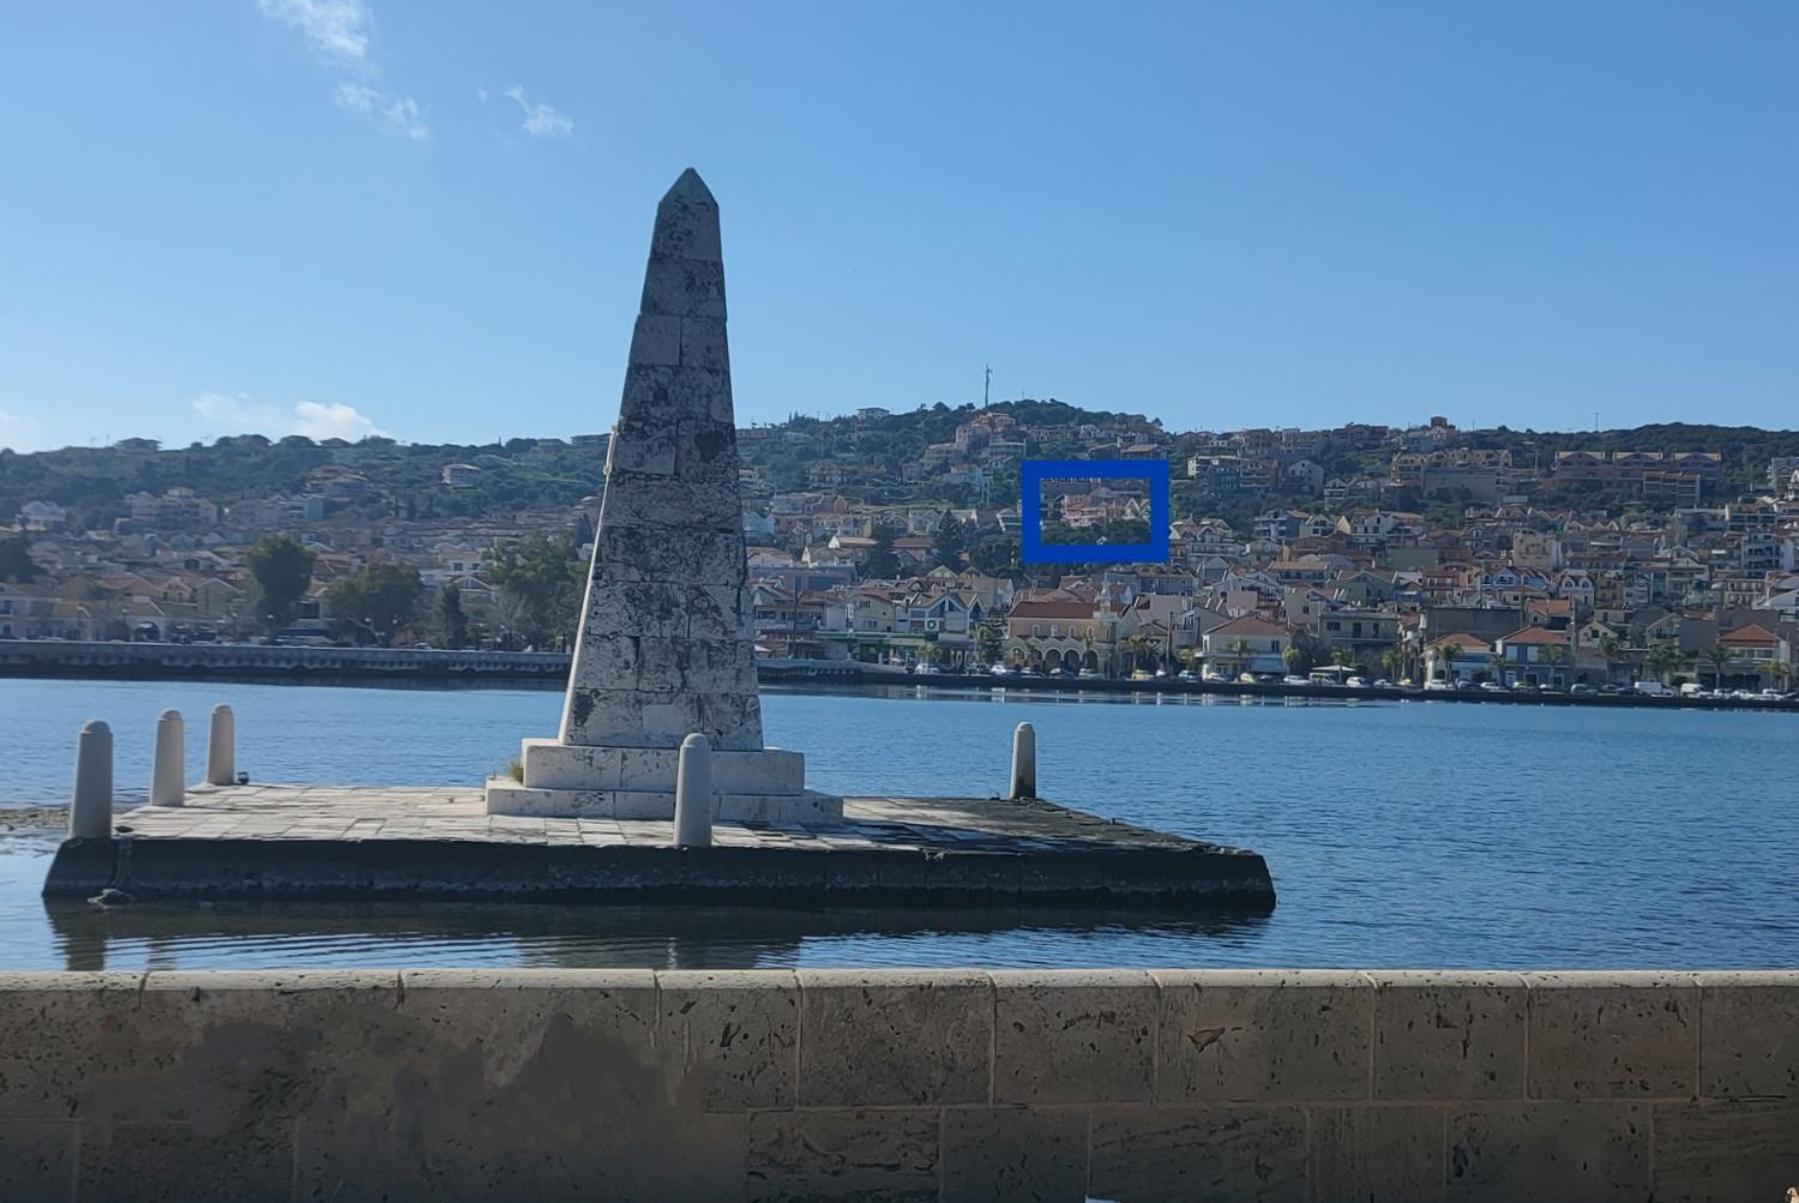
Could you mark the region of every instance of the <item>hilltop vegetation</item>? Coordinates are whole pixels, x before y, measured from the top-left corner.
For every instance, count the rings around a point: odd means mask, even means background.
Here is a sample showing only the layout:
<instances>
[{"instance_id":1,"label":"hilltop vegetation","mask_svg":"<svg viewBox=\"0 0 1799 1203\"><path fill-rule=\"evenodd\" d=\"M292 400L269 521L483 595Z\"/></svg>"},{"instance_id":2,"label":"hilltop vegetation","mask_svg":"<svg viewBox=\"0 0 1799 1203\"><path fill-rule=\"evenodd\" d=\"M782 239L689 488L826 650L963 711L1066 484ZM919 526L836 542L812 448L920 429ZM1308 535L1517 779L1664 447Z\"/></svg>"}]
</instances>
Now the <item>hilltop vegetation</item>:
<instances>
[{"instance_id":1,"label":"hilltop vegetation","mask_svg":"<svg viewBox=\"0 0 1799 1203\"><path fill-rule=\"evenodd\" d=\"M10 519L30 500L63 505L75 529L102 529L127 512L126 497L184 486L222 506L253 497L324 495L333 516L369 519L470 518L573 506L596 491L603 472L604 444L521 438L483 445L404 443L377 437L355 443L242 435L165 450L149 439L129 439L105 448L71 448L28 454L0 449L0 522ZM1084 409L1052 400L1019 400L982 407L938 405L897 413L873 410L830 419L795 415L782 423L745 429L740 442L743 462L755 472L747 497L823 487L858 502L961 505L1009 502L1016 494L1016 461L990 461L978 485L916 471L932 450L954 441L959 427L985 414L1009 420L1033 458L1102 457L1110 449L1151 447L1175 463L1177 513L1190 513L1204 502L1225 516L1240 517L1265 503L1299 502L1282 491L1221 505L1181 480L1186 457L1216 441L1208 432L1168 433L1159 420L1139 414ZM1561 450L1717 451L1724 456L1723 479L1727 496L1761 487L1771 457L1799 455L1799 432L1679 423L1585 433L1495 429L1456 434L1453 445L1510 449L1518 463L1549 465ZM1339 432L1318 431L1304 452L1331 476L1385 476L1393 446L1333 437ZM1591 493L1562 497L1552 490L1539 497L1544 503L1603 504L1614 499ZM449 463L477 468L452 488L442 475ZM823 463L834 469L821 479L813 470Z\"/></svg>"}]
</instances>

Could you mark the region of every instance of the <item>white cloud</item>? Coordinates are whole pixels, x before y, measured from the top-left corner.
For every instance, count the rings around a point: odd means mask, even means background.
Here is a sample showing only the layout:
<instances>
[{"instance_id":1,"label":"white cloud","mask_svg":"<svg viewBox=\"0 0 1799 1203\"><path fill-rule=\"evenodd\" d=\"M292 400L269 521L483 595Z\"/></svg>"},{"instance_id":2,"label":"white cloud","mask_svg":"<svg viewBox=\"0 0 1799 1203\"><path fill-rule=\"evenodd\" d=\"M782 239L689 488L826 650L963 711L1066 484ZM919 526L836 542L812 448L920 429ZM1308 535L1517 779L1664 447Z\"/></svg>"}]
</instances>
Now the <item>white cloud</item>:
<instances>
[{"instance_id":1,"label":"white cloud","mask_svg":"<svg viewBox=\"0 0 1799 1203\"><path fill-rule=\"evenodd\" d=\"M574 123L570 117L547 103L530 101L523 87L515 84L500 94L518 103L523 115L520 128L530 136L540 138L558 138L567 136L574 129ZM490 95L484 87L478 90L479 99L485 104Z\"/></svg>"},{"instance_id":2,"label":"white cloud","mask_svg":"<svg viewBox=\"0 0 1799 1203\"><path fill-rule=\"evenodd\" d=\"M393 97L380 90L358 82L347 81L340 84L333 94L337 104L347 110L377 117L384 129L401 134L414 141L425 141L431 136L429 126L424 122L420 108L411 97Z\"/></svg>"},{"instance_id":3,"label":"white cloud","mask_svg":"<svg viewBox=\"0 0 1799 1203\"><path fill-rule=\"evenodd\" d=\"M340 108L372 117L383 129L419 143L429 139L430 131L419 104L412 97L392 94L368 83L380 74L371 52L374 17L364 0L256 0L263 16L297 31L316 54L351 77L340 81L332 95Z\"/></svg>"},{"instance_id":4,"label":"white cloud","mask_svg":"<svg viewBox=\"0 0 1799 1203\"><path fill-rule=\"evenodd\" d=\"M20 452L36 449L39 425L36 420L18 415L4 409L0 409L0 447L7 447Z\"/></svg>"},{"instance_id":5,"label":"white cloud","mask_svg":"<svg viewBox=\"0 0 1799 1203\"><path fill-rule=\"evenodd\" d=\"M263 15L299 32L314 51L338 66L360 71L371 68L369 53L373 21L372 14L362 0L258 0L258 6Z\"/></svg>"},{"instance_id":6,"label":"white cloud","mask_svg":"<svg viewBox=\"0 0 1799 1203\"><path fill-rule=\"evenodd\" d=\"M207 391L193 401L194 410L222 434L258 433L274 437L301 435L316 439L339 438L351 441L383 433L370 419L349 404L302 401L290 407L255 400L244 394L221 394Z\"/></svg>"}]
</instances>

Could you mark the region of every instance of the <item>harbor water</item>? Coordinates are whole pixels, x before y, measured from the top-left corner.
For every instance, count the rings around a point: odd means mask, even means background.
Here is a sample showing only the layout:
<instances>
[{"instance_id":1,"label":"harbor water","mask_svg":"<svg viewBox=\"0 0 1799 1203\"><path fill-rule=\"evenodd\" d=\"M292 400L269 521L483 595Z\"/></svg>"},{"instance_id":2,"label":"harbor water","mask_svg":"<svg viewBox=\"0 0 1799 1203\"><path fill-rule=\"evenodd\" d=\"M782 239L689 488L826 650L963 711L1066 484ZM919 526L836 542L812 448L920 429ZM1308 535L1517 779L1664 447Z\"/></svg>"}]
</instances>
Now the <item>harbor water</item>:
<instances>
[{"instance_id":1,"label":"harbor water","mask_svg":"<svg viewBox=\"0 0 1799 1203\"><path fill-rule=\"evenodd\" d=\"M1280 898L1268 917L1156 919L1101 914L759 911L491 905L46 906L37 893L60 832L19 822L0 839L0 969L483 965L747 967L850 965L1634 968L1770 967L1799 962L1799 892L1791 888L1790 849L1799 843L1799 717L1782 714L1369 702L1307 703L1182 696L1023 695L982 687L947 692L903 687L835 693L766 692L767 741L806 752L812 786L845 794L990 795L1004 789L1011 728L1027 719L1038 729L1040 787L1045 797L1102 815L1262 852ZM146 793L155 716L172 705L189 719L189 779L201 775L206 711L222 700L237 711L240 768L257 780L376 785L473 783L504 768L523 735L552 735L562 698L554 692L0 680L2 803L15 809L66 804L77 728L89 718L106 719L116 734L121 805Z\"/></svg>"}]
</instances>

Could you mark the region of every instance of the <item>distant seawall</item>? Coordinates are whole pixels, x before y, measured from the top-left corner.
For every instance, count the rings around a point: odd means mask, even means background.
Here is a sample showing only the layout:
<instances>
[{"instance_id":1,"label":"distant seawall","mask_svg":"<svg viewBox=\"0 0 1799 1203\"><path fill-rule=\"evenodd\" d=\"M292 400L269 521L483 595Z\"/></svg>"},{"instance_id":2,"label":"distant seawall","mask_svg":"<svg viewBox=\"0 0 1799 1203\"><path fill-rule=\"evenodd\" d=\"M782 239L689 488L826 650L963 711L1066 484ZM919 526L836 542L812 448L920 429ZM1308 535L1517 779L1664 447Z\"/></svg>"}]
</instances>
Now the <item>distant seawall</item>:
<instances>
[{"instance_id":1,"label":"distant seawall","mask_svg":"<svg viewBox=\"0 0 1799 1203\"><path fill-rule=\"evenodd\" d=\"M43 973L0 976L0 1196L11 1200L603 1197L655 1200L897 1198L921 1200L1254 1198L1271 1200L1780 1199L1799 1176L1799 973L1500 973L1217 971L827 971L543 971Z\"/></svg>"},{"instance_id":2,"label":"distant seawall","mask_svg":"<svg viewBox=\"0 0 1799 1203\"><path fill-rule=\"evenodd\" d=\"M0 678L77 678L123 680L233 680L253 683L390 684L508 688L565 688L570 664L568 653L430 650L241 644L188 644L0 640ZM1180 681L1171 677L1152 680L1091 679L944 673L908 673L896 668L843 660L763 659L757 664L763 684L925 687L964 690L1114 694L1162 693L1326 700L1412 700L1489 704L1799 711L1799 702L1665 696L1469 691L1424 692L1417 689L1348 689L1332 686Z\"/></svg>"},{"instance_id":3,"label":"distant seawall","mask_svg":"<svg viewBox=\"0 0 1799 1203\"><path fill-rule=\"evenodd\" d=\"M335 647L253 644L197 644L0 640L0 678L78 678L122 680L229 680L335 684L417 682L423 684L565 688L570 664L569 653ZM777 661L762 665L764 679L807 679L858 680L860 667L847 662Z\"/></svg>"}]
</instances>

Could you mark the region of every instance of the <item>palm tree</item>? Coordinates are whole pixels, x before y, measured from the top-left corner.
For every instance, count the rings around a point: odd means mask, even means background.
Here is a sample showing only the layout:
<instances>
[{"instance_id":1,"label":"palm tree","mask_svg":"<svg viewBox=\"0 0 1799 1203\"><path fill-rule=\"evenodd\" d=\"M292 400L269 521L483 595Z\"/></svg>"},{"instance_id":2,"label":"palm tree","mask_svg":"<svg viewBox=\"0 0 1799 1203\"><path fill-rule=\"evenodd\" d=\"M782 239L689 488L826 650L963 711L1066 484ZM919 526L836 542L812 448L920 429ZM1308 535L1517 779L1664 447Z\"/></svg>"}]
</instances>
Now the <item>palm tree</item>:
<instances>
[{"instance_id":1,"label":"palm tree","mask_svg":"<svg viewBox=\"0 0 1799 1203\"><path fill-rule=\"evenodd\" d=\"M1354 657L1347 648L1339 647L1334 649L1331 654L1331 660L1334 665L1341 667L1348 667L1354 663Z\"/></svg>"},{"instance_id":2,"label":"palm tree","mask_svg":"<svg viewBox=\"0 0 1799 1203\"><path fill-rule=\"evenodd\" d=\"M1615 633L1608 631L1598 639L1598 650L1605 664L1605 679L1610 682L1612 676L1612 666L1623 646L1622 642Z\"/></svg>"},{"instance_id":3,"label":"palm tree","mask_svg":"<svg viewBox=\"0 0 1799 1203\"><path fill-rule=\"evenodd\" d=\"M1147 650L1150 645L1150 641L1145 635L1135 633L1126 638L1132 669L1142 668L1147 669Z\"/></svg>"},{"instance_id":4,"label":"palm tree","mask_svg":"<svg viewBox=\"0 0 1799 1203\"><path fill-rule=\"evenodd\" d=\"M1645 665L1661 683L1666 684L1669 673L1678 667L1685 661L1677 645L1670 641L1660 641L1651 646L1645 656Z\"/></svg>"},{"instance_id":5,"label":"palm tree","mask_svg":"<svg viewBox=\"0 0 1799 1203\"><path fill-rule=\"evenodd\" d=\"M1554 684L1556 676L1556 670L1565 658L1565 650L1563 646L1552 644L1544 647L1542 658L1549 667L1550 684Z\"/></svg>"},{"instance_id":6,"label":"palm tree","mask_svg":"<svg viewBox=\"0 0 1799 1203\"><path fill-rule=\"evenodd\" d=\"M1452 642L1446 642L1436 646L1435 653L1441 665L1441 677L1445 682L1453 680L1452 665L1459 656L1461 650L1459 646Z\"/></svg>"},{"instance_id":7,"label":"palm tree","mask_svg":"<svg viewBox=\"0 0 1799 1203\"><path fill-rule=\"evenodd\" d=\"M1713 670L1713 685L1714 691L1718 688L1721 682L1724 669L1731 659L1732 653L1726 648L1719 644L1715 644L1703 652L1705 659L1711 663Z\"/></svg>"},{"instance_id":8,"label":"palm tree","mask_svg":"<svg viewBox=\"0 0 1799 1203\"><path fill-rule=\"evenodd\" d=\"M1283 662L1289 674L1296 674L1300 663L1303 659L1303 654L1298 647L1289 645L1281 653Z\"/></svg>"},{"instance_id":9,"label":"palm tree","mask_svg":"<svg viewBox=\"0 0 1799 1203\"><path fill-rule=\"evenodd\" d=\"M1396 646L1385 649L1380 658L1380 662L1389 679L1399 675L1399 670L1404 664L1404 653Z\"/></svg>"},{"instance_id":10,"label":"palm tree","mask_svg":"<svg viewBox=\"0 0 1799 1203\"><path fill-rule=\"evenodd\" d=\"M1238 662L1239 673L1248 671L1250 646L1246 639L1238 638L1232 643L1232 651Z\"/></svg>"}]
</instances>

